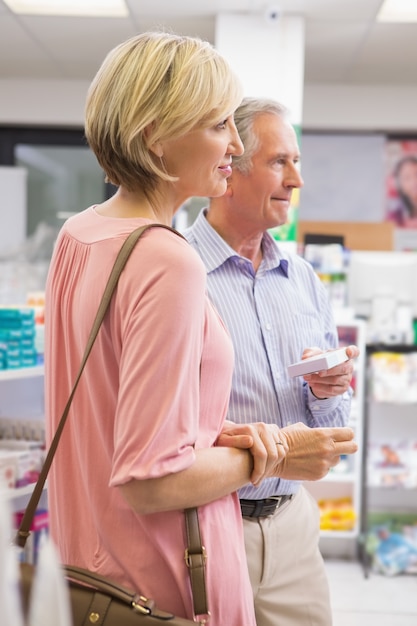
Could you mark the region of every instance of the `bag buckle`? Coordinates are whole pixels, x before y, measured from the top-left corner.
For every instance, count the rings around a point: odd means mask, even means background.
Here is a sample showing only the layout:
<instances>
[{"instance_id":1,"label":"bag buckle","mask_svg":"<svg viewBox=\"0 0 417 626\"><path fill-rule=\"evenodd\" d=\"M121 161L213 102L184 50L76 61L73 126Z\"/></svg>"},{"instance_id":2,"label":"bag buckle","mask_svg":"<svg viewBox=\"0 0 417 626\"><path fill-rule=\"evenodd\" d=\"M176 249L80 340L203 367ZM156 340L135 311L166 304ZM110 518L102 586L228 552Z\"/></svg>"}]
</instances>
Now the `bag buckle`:
<instances>
[{"instance_id":1,"label":"bag buckle","mask_svg":"<svg viewBox=\"0 0 417 626\"><path fill-rule=\"evenodd\" d=\"M210 618L210 613L209 613L204 616L200 615L197 618L197 615L194 619L194 622L202 626L209 624Z\"/></svg>"},{"instance_id":2,"label":"bag buckle","mask_svg":"<svg viewBox=\"0 0 417 626\"><path fill-rule=\"evenodd\" d=\"M136 612L144 615L148 615L152 614L153 602L151 601L147 598L143 596L137 596L133 602L132 600L132 607ZM146 604L150 603L150 606Z\"/></svg>"},{"instance_id":3,"label":"bag buckle","mask_svg":"<svg viewBox=\"0 0 417 626\"><path fill-rule=\"evenodd\" d=\"M206 564L207 560L207 553L205 547L201 545L201 551L196 552L192 552L187 548L184 555L185 561L188 568L197 567ZM195 558L199 561L197 563L193 562Z\"/></svg>"}]
</instances>

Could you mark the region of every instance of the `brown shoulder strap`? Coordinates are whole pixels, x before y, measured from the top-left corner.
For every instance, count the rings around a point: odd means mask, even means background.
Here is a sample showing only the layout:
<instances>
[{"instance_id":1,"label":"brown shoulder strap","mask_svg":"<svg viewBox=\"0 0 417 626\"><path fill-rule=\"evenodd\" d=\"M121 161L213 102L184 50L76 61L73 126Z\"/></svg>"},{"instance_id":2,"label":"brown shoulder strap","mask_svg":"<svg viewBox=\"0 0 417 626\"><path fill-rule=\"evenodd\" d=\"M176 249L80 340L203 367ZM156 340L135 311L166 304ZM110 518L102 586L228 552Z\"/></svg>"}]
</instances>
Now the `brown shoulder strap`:
<instances>
[{"instance_id":1,"label":"brown shoulder strap","mask_svg":"<svg viewBox=\"0 0 417 626\"><path fill-rule=\"evenodd\" d=\"M188 547L185 552L185 558L189 571L193 597L194 611L194 616L209 616L205 576L205 567L207 558L207 554L205 548L202 544L200 534L198 515L196 508L190 508L185 511L187 542Z\"/></svg>"},{"instance_id":2,"label":"brown shoulder strap","mask_svg":"<svg viewBox=\"0 0 417 626\"><path fill-rule=\"evenodd\" d=\"M77 376L45 459L41 472L26 509L14 542L23 549L30 534L30 528L55 454L64 428L72 401L82 373L108 308L120 275L138 240L145 231L154 227L165 228L184 238L179 232L168 226L160 224L148 224L135 230L127 237L118 254L107 283L88 339L86 347ZM186 553L190 555L189 563L194 605L194 611L196 615L208 614L204 574L201 570L201 559L205 557L205 551L201 544L197 509L193 508L185 510L187 533L190 543Z\"/></svg>"},{"instance_id":3,"label":"brown shoulder strap","mask_svg":"<svg viewBox=\"0 0 417 626\"><path fill-rule=\"evenodd\" d=\"M133 231L126 239L119 252L105 288L87 343L80 367L71 392L46 456L42 469L27 506L15 539L16 544L23 548L30 533L30 529L50 468L64 428L71 404L82 373L109 305L120 275L129 257L141 235L150 228L157 226L169 229L182 237L179 233L170 227L158 224L148 224Z\"/></svg>"}]
</instances>

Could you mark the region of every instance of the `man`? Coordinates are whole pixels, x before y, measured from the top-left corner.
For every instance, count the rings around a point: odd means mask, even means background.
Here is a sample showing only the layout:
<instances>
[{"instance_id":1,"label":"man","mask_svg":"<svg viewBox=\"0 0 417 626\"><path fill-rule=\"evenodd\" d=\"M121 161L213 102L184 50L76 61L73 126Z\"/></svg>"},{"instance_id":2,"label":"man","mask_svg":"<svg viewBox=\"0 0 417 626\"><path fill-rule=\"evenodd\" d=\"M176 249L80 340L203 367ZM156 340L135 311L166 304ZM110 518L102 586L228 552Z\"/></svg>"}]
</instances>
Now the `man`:
<instances>
[{"instance_id":1,"label":"man","mask_svg":"<svg viewBox=\"0 0 417 626\"><path fill-rule=\"evenodd\" d=\"M347 348L349 360L327 371L291 379L287 372L287 365L313 354L336 348L338 344L337 333L326 291L308 263L298 256L285 254L268 233L268 229L286 223L292 190L304 185L299 170L300 155L296 135L284 107L270 100L245 99L235 114L235 122L245 149L243 156L234 159L227 191L223 197L211 200L209 208L202 211L186 235L206 265L209 294L231 334L235 349L235 368L228 417L232 422L247 423L257 421L284 427L296 422L303 422L310 427L344 426L349 419L353 360L360 353L356 345ZM245 532L245 542L258 626L329 626L332 622L328 587L323 560L319 551L319 514L317 504L300 482L281 479L267 479L258 487L247 485L239 493ZM308 466L308 456L302 461Z\"/></svg>"}]
</instances>

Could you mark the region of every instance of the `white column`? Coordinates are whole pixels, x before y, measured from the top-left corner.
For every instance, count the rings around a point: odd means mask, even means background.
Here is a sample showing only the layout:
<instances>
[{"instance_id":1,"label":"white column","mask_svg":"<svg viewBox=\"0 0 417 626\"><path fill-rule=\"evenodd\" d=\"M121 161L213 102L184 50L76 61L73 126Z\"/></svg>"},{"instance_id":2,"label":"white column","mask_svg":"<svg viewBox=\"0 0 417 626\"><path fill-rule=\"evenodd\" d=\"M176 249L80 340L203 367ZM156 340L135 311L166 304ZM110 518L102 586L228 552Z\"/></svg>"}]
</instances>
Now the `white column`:
<instances>
[{"instance_id":1,"label":"white column","mask_svg":"<svg viewBox=\"0 0 417 626\"><path fill-rule=\"evenodd\" d=\"M26 237L27 191L27 171L25 168L13 166L0 166L0 187L2 191L2 197L0 207L0 254L3 256L8 254L17 252L20 247L24 242Z\"/></svg>"},{"instance_id":2,"label":"white column","mask_svg":"<svg viewBox=\"0 0 417 626\"><path fill-rule=\"evenodd\" d=\"M215 44L220 53L226 57L243 83L245 97L271 98L283 103L290 110L290 117L300 139L301 132L304 74L304 21L302 17L275 14L267 9L263 12L242 15L230 14L217 15ZM286 224L270 230L274 238L287 243L290 249L296 250L296 237L298 220L299 190L294 190Z\"/></svg>"},{"instance_id":3,"label":"white column","mask_svg":"<svg viewBox=\"0 0 417 626\"><path fill-rule=\"evenodd\" d=\"M301 124L302 118L303 87L304 79L304 21L302 17L281 15L274 20L266 10L265 13L241 15L224 13L217 16L215 42L216 47L228 60L242 81L245 96L271 98L280 101L290 109L292 122L297 125Z\"/></svg>"}]
</instances>

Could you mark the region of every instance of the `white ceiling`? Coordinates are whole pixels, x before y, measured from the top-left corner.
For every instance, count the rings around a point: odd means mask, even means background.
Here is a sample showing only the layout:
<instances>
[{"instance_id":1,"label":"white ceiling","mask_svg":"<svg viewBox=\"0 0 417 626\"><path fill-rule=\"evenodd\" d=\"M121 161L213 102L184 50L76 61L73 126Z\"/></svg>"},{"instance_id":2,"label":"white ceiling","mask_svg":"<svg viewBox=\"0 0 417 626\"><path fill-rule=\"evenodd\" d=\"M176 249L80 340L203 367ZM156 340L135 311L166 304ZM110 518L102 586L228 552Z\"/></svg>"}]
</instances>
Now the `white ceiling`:
<instances>
[{"instance_id":1,"label":"white ceiling","mask_svg":"<svg viewBox=\"0 0 417 626\"><path fill-rule=\"evenodd\" d=\"M215 16L220 12L254 14L264 13L267 7L276 7L285 15L304 15L306 28L305 65L305 83L317 83L374 85L378 84L415 85L417 81L417 25L398 24L394 25L376 24L375 17L382 0L280 0L270 3L259 0L127 0L130 15L126 18L85 18L20 16L12 14L5 4L0 0L0 78L37 79L91 80L106 53L118 43L138 32L161 27L178 33L202 37L214 43Z\"/></svg>"}]
</instances>

